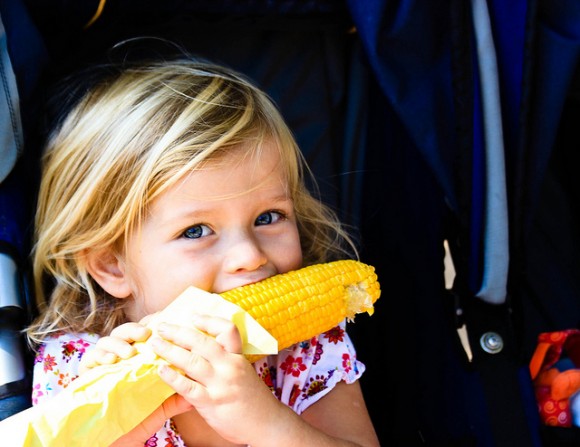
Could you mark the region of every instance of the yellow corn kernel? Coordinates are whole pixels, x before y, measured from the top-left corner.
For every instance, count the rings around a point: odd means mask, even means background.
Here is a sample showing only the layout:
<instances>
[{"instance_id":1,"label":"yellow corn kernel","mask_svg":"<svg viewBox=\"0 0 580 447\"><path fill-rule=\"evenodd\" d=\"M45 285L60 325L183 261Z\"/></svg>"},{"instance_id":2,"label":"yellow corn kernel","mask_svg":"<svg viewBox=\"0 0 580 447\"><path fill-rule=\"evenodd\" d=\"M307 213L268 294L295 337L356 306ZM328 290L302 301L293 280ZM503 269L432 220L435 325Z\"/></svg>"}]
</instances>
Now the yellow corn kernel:
<instances>
[{"instance_id":1,"label":"yellow corn kernel","mask_svg":"<svg viewBox=\"0 0 580 447\"><path fill-rule=\"evenodd\" d=\"M380 295L380 287L373 267L354 260L342 260L322 264L318 264L268 278L260 282L237 288L220 294L224 298L242 308L247 312L278 341L279 351L301 341L307 340L338 325L344 319L353 320L357 313L366 312L371 316L374 310L373 305ZM258 358L249 358L251 362Z\"/></svg>"}]
</instances>

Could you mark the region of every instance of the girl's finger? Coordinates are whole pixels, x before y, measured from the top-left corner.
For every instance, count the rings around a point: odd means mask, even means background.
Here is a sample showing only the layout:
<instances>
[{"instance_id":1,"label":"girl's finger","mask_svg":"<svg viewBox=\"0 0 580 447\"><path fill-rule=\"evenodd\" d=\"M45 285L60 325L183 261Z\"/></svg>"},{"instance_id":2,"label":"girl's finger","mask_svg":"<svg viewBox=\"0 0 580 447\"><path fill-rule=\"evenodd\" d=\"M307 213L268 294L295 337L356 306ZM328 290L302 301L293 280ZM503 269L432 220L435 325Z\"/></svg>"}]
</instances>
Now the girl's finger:
<instances>
[{"instance_id":1,"label":"girl's finger","mask_svg":"<svg viewBox=\"0 0 580 447\"><path fill-rule=\"evenodd\" d=\"M222 346L218 344L212 334L209 335L198 329L166 323L162 323L156 328L159 336L189 351L195 352L206 358L213 356L218 355L224 351Z\"/></svg>"},{"instance_id":2,"label":"girl's finger","mask_svg":"<svg viewBox=\"0 0 580 447\"><path fill-rule=\"evenodd\" d=\"M213 369L209 362L202 356L196 353L174 344L160 338L155 338L151 340L151 345L155 353L177 368L181 370L191 378L201 383L206 383L213 375Z\"/></svg>"},{"instance_id":3,"label":"girl's finger","mask_svg":"<svg viewBox=\"0 0 580 447\"><path fill-rule=\"evenodd\" d=\"M174 370L173 368L167 365L163 365L159 367L158 372L159 376L173 389L180 395L184 397L187 401L194 405L195 405L196 401L207 398L207 390L202 384L183 375Z\"/></svg>"},{"instance_id":4,"label":"girl's finger","mask_svg":"<svg viewBox=\"0 0 580 447\"><path fill-rule=\"evenodd\" d=\"M242 354L242 340L238 329L234 323L226 319L213 317L202 315L198 315L193 322L196 328L214 337L219 344L228 352L239 354Z\"/></svg>"},{"instance_id":5,"label":"girl's finger","mask_svg":"<svg viewBox=\"0 0 580 447\"><path fill-rule=\"evenodd\" d=\"M82 360L79 366L79 374L81 375L85 373L89 370L95 367L102 365L113 364L117 362L118 358L116 355L110 352L104 351L98 348L96 348L91 351L83 356Z\"/></svg>"},{"instance_id":6,"label":"girl's finger","mask_svg":"<svg viewBox=\"0 0 580 447\"><path fill-rule=\"evenodd\" d=\"M131 322L130 323L126 323L116 327L116 328L111 331L110 336L124 340L129 343L138 342L144 342L149 338L151 334L151 330L147 327L139 323Z\"/></svg>"},{"instance_id":7,"label":"girl's finger","mask_svg":"<svg viewBox=\"0 0 580 447\"><path fill-rule=\"evenodd\" d=\"M119 358L126 359L134 356L137 352L136 348L126 340L112 336L106 336L108 337L103 337L97 342L96 349L99 351L95 351L95 355L100 354L104 352L113 354Z\"/></svg>"}]
</instances>

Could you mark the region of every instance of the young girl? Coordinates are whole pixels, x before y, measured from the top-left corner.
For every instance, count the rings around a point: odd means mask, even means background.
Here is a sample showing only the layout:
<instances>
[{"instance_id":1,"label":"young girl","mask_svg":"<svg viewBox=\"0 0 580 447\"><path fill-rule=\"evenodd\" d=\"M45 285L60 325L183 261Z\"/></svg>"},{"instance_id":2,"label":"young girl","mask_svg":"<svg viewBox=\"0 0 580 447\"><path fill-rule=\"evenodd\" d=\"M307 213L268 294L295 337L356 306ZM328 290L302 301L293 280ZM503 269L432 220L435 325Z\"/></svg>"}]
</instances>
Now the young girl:
<instances>
[{"instance_id":1,"label":"young girl","mask_svg":"<svg viewBox=\"0 0 580 447\"><path fill-rule=\"evenodd\" d=\"M51 135L45 155L37 215L34 260L35 285L41 313L27 333L39 349L34 369L33 403L49 399L78 376L80 361L86 353L83 369L134 355L133 341L147 340L151 332L138 322L165 307L189 285L218 293L307 265L347 255L350 241L332 212L309 194L304 182L305 164L287 126L267 96L238 74L207 63L179 60L118 67L93 84ZM177 393L152 415L114 445L185 446L263 445L268 446L379 445L357 381L364 371L343 325L251 365L241 354L240 336L232 322L202 315L194 323L202 332L172 325L163 326L154 344L157 354L186 373L184 377L165 367L158 373Z\"/></svg>"}]
</instances>

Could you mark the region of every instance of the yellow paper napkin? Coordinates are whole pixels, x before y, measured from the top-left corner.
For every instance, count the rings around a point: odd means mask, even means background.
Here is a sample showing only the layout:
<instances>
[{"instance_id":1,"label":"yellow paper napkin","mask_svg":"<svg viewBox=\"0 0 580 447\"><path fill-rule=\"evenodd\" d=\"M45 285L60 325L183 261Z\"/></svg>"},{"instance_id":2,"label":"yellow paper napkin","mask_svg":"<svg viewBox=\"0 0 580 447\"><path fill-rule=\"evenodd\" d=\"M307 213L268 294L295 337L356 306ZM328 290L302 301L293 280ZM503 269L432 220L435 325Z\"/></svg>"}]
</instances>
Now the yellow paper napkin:
<instances>
[{"instance_id":1,"label":"yellow paper napkin","mask_svg":"<svg viewBox=\"0 0 580 447\"><path fill-rule=\"evenodd\" d=\"M94 368L75 380L64 390L52 399L0 422L0 439L10 440L10 446L35 447L61 446L76 447L89 445L93 447L107 447L118 438L129 431L162 404L174 391L160 379L157 373L158 366L166 361L156 356L146 343L135 344L139 353L135 356L112 365L104 365ZM191 327L192 315L203 314L223 317L235 323L242 336L244 354L249 356L277 354L277 341L246 312L238 306L225 300L221 296L190 287L162 311L154 316L148 324L154 333L161 321Z\"/></svg>"}]
</instances>

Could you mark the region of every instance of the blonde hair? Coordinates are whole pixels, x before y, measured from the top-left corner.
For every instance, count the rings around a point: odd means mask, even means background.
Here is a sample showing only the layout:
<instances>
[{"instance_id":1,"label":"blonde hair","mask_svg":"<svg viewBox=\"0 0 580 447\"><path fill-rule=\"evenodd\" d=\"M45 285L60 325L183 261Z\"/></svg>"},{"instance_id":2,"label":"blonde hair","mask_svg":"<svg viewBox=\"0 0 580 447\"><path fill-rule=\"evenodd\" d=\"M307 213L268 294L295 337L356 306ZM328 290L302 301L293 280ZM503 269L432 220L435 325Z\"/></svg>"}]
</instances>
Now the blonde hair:
<instances>
[{"instance_id":1,"label":"blonde hair","mask_svg":"<svg viewBox=\"0 0 580 447\"><path fill-rule=\"evenodd\" d=\"M268 96L237 73L208 63L183 59L127 66L110 73L88 90L49 138L43 161L43 172L37 208L33 269L35 292L40 315L28 329L29 340L37 343L55 332L89 332L104 335L126 320L122 300L114 298L101 289L87 272L85 254L91 250L111 249L123 254L126 235L138 228L150 203L187 173L199 168L201 164L227 155L229 150L242 147L255 154L266 139L276 142L286 167L289 190L295 206L305 265L353 255L354 245L332 211L310 194L305 183L305 175L311 175L291 133L277 109Z\"/></svg>"}]
</instances>

